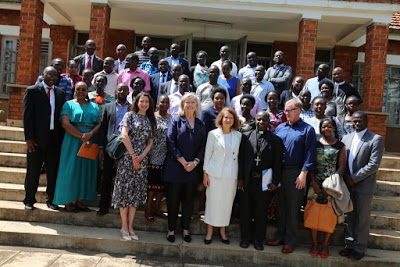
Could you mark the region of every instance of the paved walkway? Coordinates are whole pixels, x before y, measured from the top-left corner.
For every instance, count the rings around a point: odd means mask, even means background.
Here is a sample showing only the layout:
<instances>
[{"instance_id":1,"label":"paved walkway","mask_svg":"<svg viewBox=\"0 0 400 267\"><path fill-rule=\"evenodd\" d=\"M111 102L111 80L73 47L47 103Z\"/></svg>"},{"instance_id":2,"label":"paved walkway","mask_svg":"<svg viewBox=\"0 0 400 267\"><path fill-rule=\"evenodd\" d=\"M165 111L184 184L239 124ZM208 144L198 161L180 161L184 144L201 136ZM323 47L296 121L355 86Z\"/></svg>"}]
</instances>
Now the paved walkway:
<instances>
[{"instance_id":1,"label":"paved walkway","mask_svg":"<svg viewBox=\"0 0 400 267\"><path fill-rule=\"evenodd\" d=\"M158 258L146 256L119 255L101 254L89 252L82 252L62 250L22 247L0 246L0 266L5 267L61 267L114 267L123 267L127 266L132 267L146 267L150 266L165 267L218 267L224 265L211 265L192 261L167 258Z\"/></svg>"}]
</instances>

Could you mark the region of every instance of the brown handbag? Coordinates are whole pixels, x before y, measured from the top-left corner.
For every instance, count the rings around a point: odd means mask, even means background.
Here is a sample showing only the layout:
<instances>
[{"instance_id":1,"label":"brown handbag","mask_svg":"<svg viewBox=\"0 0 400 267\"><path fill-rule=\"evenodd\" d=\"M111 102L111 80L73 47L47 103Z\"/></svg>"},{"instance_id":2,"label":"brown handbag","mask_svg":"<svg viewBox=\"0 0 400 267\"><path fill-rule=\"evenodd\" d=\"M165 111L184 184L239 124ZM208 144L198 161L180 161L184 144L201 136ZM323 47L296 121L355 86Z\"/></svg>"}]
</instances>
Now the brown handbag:
<instances>
[{"instance_id":1,"label":"brown handbag","mask_svg":"<svg viewBox=\"0 0 400 267\"><path fill-rule=\"evenodd\" d=\"M331 199L332 198L328 197L328 204L320 204L316 202L317 196L319 195L315 194L313 200L308 200L305 208L304 215L304 226L308 228L324 232L330 233L334 232L337 221L337 216L334 211L332 205Z\"/></svg>"},{"instance_id":2,"label":"brown handbag","mask_svg":"<svg viewBox=\"0 0 400 267\"><path fill-rule=\"evenodd\" d=\"M83 143L79 150L77 154L77 156L89 159L94 160L97 158L99 152L99 148L97 144L92 143L89 147L86 147L86 143Z\"/></svg>"}]
</instances>

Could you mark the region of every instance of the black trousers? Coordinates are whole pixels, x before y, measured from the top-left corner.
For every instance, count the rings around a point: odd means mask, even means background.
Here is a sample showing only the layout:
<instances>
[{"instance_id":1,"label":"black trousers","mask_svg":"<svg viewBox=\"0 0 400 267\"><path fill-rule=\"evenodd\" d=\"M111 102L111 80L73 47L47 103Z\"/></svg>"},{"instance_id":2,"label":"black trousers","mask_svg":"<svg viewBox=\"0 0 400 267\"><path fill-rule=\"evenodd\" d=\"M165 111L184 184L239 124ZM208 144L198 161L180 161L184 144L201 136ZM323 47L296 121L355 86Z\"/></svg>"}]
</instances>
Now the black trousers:
<instances>
[{"instance_id":1,"label":"black trousers","mask_svg":"<svg viewBox=\"0 0 400 267\"><path fill-rule=\"evenodd\" d=\"M50 130L49 141L46 147L41 147L37 146L34 152L27 152L27 168L25 180L25 191L26 195L24 200L24 204L33 204L37 202L35 196L37 192L42 165L44 164L46 171L47 186L46 191L47 195L46 200L47 203L52 203L54 197L54 193L55 189L60 155L60 151L61 147L54 133L55 132Z\"/></svg>"},{"instance_id":2,"label":"black trousers","mask_svg":"<svg viewBox=\"0 0 400 267\"><path fill-rule=\"evenodd\" d=\"M113 178L116 174L115 160L109 157L107 153L104 153L103 172L103 176L101 182L101 198L99 204L99 208L102 209L109 209L111 202L111 197L114 185L113 182Z\"/></svg>"},{"instance_id":3,"label":"black trousers","mask_svg":"<svg viewBox=\"0 0 400 267\"><path fill-rule=\"evenodd\" d=\"M249 242L250 241L257 241L261 242L265 239L266 233L266 227L268 211L268 208L273 196L272 192L268 191L263 192L261 184L261 178L252 178L248 185L245 188L244 192L240 191L240 218L241 240Z\"/></svg>"},{"instance_id":4,"label":"black trousers","mask_svg":"<svg viewBox=\"0 0 400 267\"><path fill-rule=\"evenodd\" d=\"M169 231L175 231L176 229L179 210L180 203L182 207L181 228L185 230L189 230L190 223L193 212L194 202L194 196L196 192L196 185L189 183L169 183L168 186L167 204L168 214L168 227Z\"/></svg>"}]
</instances>

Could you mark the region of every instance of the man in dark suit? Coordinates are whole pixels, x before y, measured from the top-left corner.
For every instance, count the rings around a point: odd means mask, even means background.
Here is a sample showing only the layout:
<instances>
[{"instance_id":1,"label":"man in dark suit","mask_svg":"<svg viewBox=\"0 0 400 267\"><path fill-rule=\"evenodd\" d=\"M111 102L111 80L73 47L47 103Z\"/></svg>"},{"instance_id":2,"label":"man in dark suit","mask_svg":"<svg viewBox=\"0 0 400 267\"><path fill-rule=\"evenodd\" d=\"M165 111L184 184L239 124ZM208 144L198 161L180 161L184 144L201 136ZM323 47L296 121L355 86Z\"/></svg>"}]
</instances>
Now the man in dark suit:
<instances>
[{"instance_id":1,"label":"man in dark suit","mask_svg":"<svg viewBox=\"0 0 400 267\"><path fill-rule=\"evenodd\" d=\"M163 94L169 95L174 93L178 91L179 89L178 84L178 80L179 78L182 74L182 67L180 64L176 64L172 66L172 72L171 70L172 75L172 79L169 81L162 83L160 86L158 95L165 95Z\"/></svg>"},{"instance_id":2,"label":"man in dark suit","mask_svg":"<svg viewBox=\"0 0 400 267\"><path fill-rule=\"evenodd\" d=\"M353 84L345 82L344 80L344 76L343 69L339 67L337 67L333 70L332 74L332 78L334 82L334 94L339 95L339 90L343 91L346 97L342 97L344 102L347 96L348 97L353 95L357 97L358 99L360 104L362 103L362 99L358 91L354 86Z\"/></svg>"},{"instance_id":3,"label":"man in dark suit","mask_svg":"<svg viewBox=\"0 0 400 267\"><path fill-rule=\"evenodd\" d=\"M100 199L98 215L104 215L108 213L111 202L111 196L113 185L112 180L116 172L115 165L115 161L105 153L105 148L114 135L120 135L119 125L125 114L130 109L130 105L127 99L129 92L129 87L123 83L117 85L117 102L109 103L105 105L99 133L99 146L100 150L99 155L99 160L103 162L103 176L101 190L101 199Z\"/></svg>"},{"instance_id":4,"label":"man in dark suit","mask_svg":"<svg viewBox=\"0 0 400 267\"><path fill-rule=\"evenodd\" d=\"M182 67L182 74L190 75L189 66L189 64L187 60L186 59L179 56L180 48L179 44L175 43L173 43L170 48L171 52L171 56L166 58L165 58L168 62L170 67L171 67L175 64L180 64Z\"/></svg>"},{"instance_id":5,"label":"man in dark suit","mask_svg":"<svg viewBox=\"0 0 400 267\"><path fill-rule=\"evenodd\" d=\"M263 242L265 238L267 218L267 209L272 197L272 191L276 190L281 180L281 169L283 150L283 144L281 139L277 137L271 132L267 130L269 123L269 114L265 111L260 111L256 116L256 129L244 133L242 137L242 145L240 146L239 163L239 180L238 184L240 191L240 215L241 239L240 246L243 248L248 248L250 240L254 240L254 248L257 250L264 250ZM264 191L262 187L262 176L267 169L272 169L272 182L268 186L268 190Z\"/></svg>"},{"instance_id":6,"label":"man in dark suit","mask_svg":"<svg viewBox=\"0 0 400 267\"><path fill-rule=\"evenodd\" d=\"M86 41L85 46L86 53L76 56L73 60L77 63L79 75L82 75L83 70L88 69L92 69L95 73L99 72L103 70L103 60L95 55L94 54L94 53L96 49L96 44L92 39L91 41L90 39Z\"/></svg>"},{"instance_id":7,"label":"man in dark suit","mask_svg":"<svg viewBox=\"0 0 400 267\"><path fill-rule=\"evenodd\" d=\"M150 91L150 93L153 99L154 103L157 103L158 98L161 84L162 84L171 80L172 79L172 75L168 72L169 66L169 64L167 60L163 59L158 62L158 67L160 71L159 73L156 73L150 76L151 93Z\"/></svg>"},{"instance_id":8,"label":"man in dark suit","mask_svg":"<svg viewBox=\"0 0 400 267\"><path fill-rule=\"evenodd\" d=\"M126 63L127 48L126 47L124 44L119 44L116 49L117 57L118 57L117 60L114 61L114 70L116 73L120 73L121 71L125 69Z\"/></svg>"},{"instance_id":9,"label":"man in dark suit","mask_svg":"<svg viewBox=\"0 0 400 267\"><path fill-rule=\"evenodd\" d=\"M58 209L58 206L52 204L53 200L59 162L60 150L64 132L59 119L65 100L65 95L64 91L54 86L58 78L58 73L56 69L50 66L45 68L43 74L43 82L27 88L23 99L23 113L24 133L28 151L27 156L27 168L25 182L25 189L26 195L24 201L26 210L33 210L33 206L36 202L35 195L37 191L42 164L44 163L46 171L47 187L46 191L47 195L46 202L48 207L52 209Z\"/></svg>"},{"instance_id":10,"label":"man in dark suit","mask_svg":"<svg viewBox=\"0 0 400 267\"><path fill-rule=\"evenodd\" d=\"M276 91L280 92L281 94L284 90L288 90L289 84L289 82L291 78L292 72L292 68L289 66L283 64L284 60L284 53L281 51L277 51L274 55L273 60L275 64L267 69L266 73L265 74L264 79L270 82L274 85Z\"/></svg>"},{"instance_id":11,"label":"man in dark suit","mask_svg":"<svg viewBox=\"0 0 400 267\"><path fill-rule=\"evenodd\" d=\"M344 136L342 140L346 147L348 160L344 176L345 181L349 188L354 210L346 215L345 222L345 239L346 247L338 253L342 256L348 257L354 260L359 260L364 257L367 246L369 234L370 222L371 205L376 184L376 175L382 158L384 147L383 138L367 129L367 125L368 121L366 112L357 111L352 114L354 132Z\"/></svg>"}]
</instances>

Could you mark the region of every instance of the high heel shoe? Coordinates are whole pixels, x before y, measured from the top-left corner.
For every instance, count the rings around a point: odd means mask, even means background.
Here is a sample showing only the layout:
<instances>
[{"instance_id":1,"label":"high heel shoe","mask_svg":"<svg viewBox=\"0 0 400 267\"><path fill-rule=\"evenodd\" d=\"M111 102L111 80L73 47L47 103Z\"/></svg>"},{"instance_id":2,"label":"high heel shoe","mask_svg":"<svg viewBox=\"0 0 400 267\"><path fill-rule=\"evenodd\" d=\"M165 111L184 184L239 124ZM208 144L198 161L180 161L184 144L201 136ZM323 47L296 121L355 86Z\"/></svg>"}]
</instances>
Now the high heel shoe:
<instances>
[{"instance_id":1,"label":"high heel shoe","mask_svg":"<svg viewBox=\"0 0 400 267\"><path fill-rule=\"evenodd\" d=\"M230 242L228 238L227 239L223 239L221 234L220 233L220 238L221 242L228 245L229 243L230 245Z\"/></svg>"},{"instance_id":2,"label":"high heel shoe","mask_svg":"<svg viewBox=\"0 0 400 267\"><path fill-rule=\"evenodd\" d=\"M121 229L120 231L122 235L122 238L125 240L132 240L130 235L129 232L124 231L126 230Z\"/></svg>"},{"instance_id":3,"label":"high heel shoe","mask_svg":"<svg viewBox=\"0 0 400 267\"><path fill-rule=\"evenodd\" d=\"M318 251L318 241L312 241L312 246L310 250L310 255L314 257L318 256L319 252Z\"/></svg>"},{"instance_id":4,"label":"high heel shoe","mask_svg":"<svg viewBox=\"0 0 400 267\"><path fill-rule=\"evenodd\" d=\"M133 231L129 231L129 235L131 239L131 240L138 241L139 239L138 235L135 235L137 234Z\"/></svg>"},{"instance_id":5,"label":"high heel shoe","mask_svg":"<svg viewBox=\"0 0 400 267\"><path fill-rule=\"evenodd\" d=\"M173 234L169 234L171 235L167 234L166 238L170 243L174 243L175 241L175 235Z\"/></svg>"},{"instance_id":6,"label":"high heel shoe","mask_svg":"<svg viewBox=\"0 0 400 267\"><path fill-rule=\"evenodd\" d=\"M325 242L327 243L323 242L322 244L322 248L320 253L320 257L324 259L328 257L329 257L330 254L329 253L328 247L329 243Z\"/></svg>"}]
</instances>

